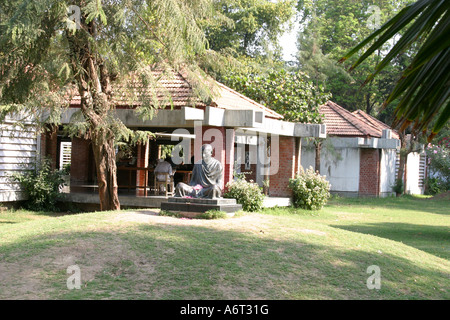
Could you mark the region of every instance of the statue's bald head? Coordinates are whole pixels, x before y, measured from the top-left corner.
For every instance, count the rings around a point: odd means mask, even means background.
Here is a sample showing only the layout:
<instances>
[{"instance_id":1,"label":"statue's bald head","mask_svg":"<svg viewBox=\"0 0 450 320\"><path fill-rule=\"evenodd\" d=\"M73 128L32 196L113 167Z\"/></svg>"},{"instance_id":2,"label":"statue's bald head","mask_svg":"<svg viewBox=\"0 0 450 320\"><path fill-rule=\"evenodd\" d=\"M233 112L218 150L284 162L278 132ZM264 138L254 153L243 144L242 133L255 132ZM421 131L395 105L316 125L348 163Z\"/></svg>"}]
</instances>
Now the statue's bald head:
<instances>
[{"instance_id":1,"label":"statue's bald head","mask_svg":"<svg viewBox=\"0 0 450 320\"><path fill-rule=\"evenodd\" d=\"M202 146L202 157L205 162L208 162L212 157L213 148L212 147L210 144L205 144L203 145Z\"/></svg>"}]
</instances>

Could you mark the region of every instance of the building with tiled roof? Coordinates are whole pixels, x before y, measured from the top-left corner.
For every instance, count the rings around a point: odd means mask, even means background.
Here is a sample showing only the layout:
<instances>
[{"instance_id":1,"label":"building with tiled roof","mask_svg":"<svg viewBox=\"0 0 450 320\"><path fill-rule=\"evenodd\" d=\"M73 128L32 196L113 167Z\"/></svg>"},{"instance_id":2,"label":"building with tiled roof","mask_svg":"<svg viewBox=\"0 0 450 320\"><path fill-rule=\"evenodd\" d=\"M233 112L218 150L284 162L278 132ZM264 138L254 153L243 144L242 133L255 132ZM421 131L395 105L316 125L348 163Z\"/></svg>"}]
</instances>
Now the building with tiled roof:
<instances>
[{"instance_id":1,"label":"building with tiled roof","mask_svg":"<svg viewBox=\"0 0 450 320\"><path fill-rule=\"evenodd\" d=\"M132 147L134 161L127 164L127 169L118 164L118 187L135 185L137 190L146 196L151 181L144 175L161 154L161 146L183 144L183 153L182 164L187 165L194 157L194 162L201 158L200 146L205 143L213 145L214 155L224 166L223 188L232 180L234 171L248 173L247 177L262 185L263 180L270 179L270 196L288 197L292 194L288 187L289 181L300 169L300 141L302 137L317 138L325 138L325 126L317 124L306 124L284 121L283 116L230 88L211 79L203 79L214 94L207 102L199 99L192 81L188 75L180 72L166 73L154 71L149 81L154 81L153 86L145 87L137 76L112 84L112 101L115 106L114 115L131 130L149 131L155 134L156 138L143 145ZM72 141L71 182L71 189L75 190L79 185L90 185L95 181L95 173L89 141L74 137ZM74 90L68 95L69 107L63 116L63 123L67 123L78 113L81 101ZM156 96L158 105L152 118L143 118L139 113L142 106L151 106ZM44 154L60 149L59 141L53 141L44 147Z\"/></svg>"},{"instance_id":2,"label":"building with tiled roof","mask_svg":"<svg viewBox=\"0 0 450 320\"><path fill-rule=\"evenodd\" d=\"M318 109L324 116L324 122L327 127L327 135L332 136L364 137L372 137L381 138L381 132L370 123L363 120L363 118L347 110L331 101L328 101Z\"/></svg>"},{"instance_id":3,"label":"building with tiled roof","mask_svg":"<svg viewBox=\"0 0 450 320\"><path fill-rule=\"evenodd\" d=\"M337 194L355 196L383 196L393 194L392 187L395 181L395 171L397 151L400 145L397 134L387 125L360 110L353 112L348 111L332 101L328 101L319 108L324 117L323 121L326 126L327 138L322 144L320 155L320 173L326 175L331 185L331 191ZM315 151L313 145L304 142L302 152L302 167L314 166L315 160Z\"/></svg>"},{"instance_id":4,"label":"building with tiled roof","mask_svg":"<svg viewBox=\"0 0 450 320\"><path fill-rule=\"evenodd\" d=\"M204 109L209 106L225 110L252 110L256 112L263 112L265 117L282 120L283 116L228 87L212 79L208 79L214 97L211 102L206 103L196 96L195 91L188 81L185 76L178 72L167 74L157 70L152 72L152 80L156 83L154 91L143 87L140 81L133 77L128 82L114 85L113 90L112 102L118 109L132 106L137 107L143 104L143 102L152 102L152 94L156 94L160 109L179 109L182 107L191 107L205 110ZM76 90L72 90L72 94L70 100L70 107L79 107L81 102L80 96L76 94Z\"/></svg>"}]
</instances>

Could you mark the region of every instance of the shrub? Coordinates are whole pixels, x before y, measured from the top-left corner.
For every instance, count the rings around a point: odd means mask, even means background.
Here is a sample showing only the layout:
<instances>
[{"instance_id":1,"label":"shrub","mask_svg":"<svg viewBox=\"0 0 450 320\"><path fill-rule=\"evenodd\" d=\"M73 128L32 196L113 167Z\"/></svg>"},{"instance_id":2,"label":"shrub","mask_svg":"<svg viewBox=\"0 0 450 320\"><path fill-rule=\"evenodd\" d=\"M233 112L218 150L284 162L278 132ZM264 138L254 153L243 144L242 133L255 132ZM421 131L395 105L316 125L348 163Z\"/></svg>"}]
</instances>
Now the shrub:
<instances>
[{"instance_id":1,"label":"shrub","mask_svg":"<svg viewBox=\"0 0 450 320\"><path fill-rule=\"evenodd\" d=\"M427 179L425 182L426 186L426 193L435 194L447 191L450 189L450 148L447 146L448 142L446 143L442 143L439 145L434 145L430 144L426 147L425 151L427 155L429 172Z\"/></svg>"},{"instance_id":2,"label":"shrub","mask_svg":"<svg viewBox=\"0 0 450 320\"><path fill-rule=\"evenodd\" d=\"M51 170L50 160L46 159L37 164L36 170L33 170L14 174L11 176L12 180L20 183L23 191L27 194L28 198L25 204L27 209L35 211L56 211L56 204L60 197L59 188L64 185L64 180L63 178L64 172L57 170Z\"/></svg>"},{"instance_id":3,"label":"shrub","mask_svg":"<svg viewBox=\"0 0 450 320\"><path fill-rule=\"evenodd\" d=\"M198 219L223 219L228 217L227 213L225 211L215 210L209 210L195 217Z\"/></svg>"},{"instance_id":4,"label":"shrub","mask_svg":"<svg viewBox=\"0 0 450 320\"><path fill-rule=\"evenodd\" d=\"M326 203L330 197L330 184L324 177L317 173L311 167L297 175L294 179L290 179L289 183L289 187L293 192L293 201L294 207L297 207L310 210L320 210Z\"/></svg>"},{"instance_id":5,"label":"shrub","mask_svg":"<svg viewBox=\"0 0 450 320\"><path fill-rule=\"evenodd\" d=\"M264 194L262 193L262 189L258 184L251 181L249 182L244 179L240 177L236 180L228 182L226 186L227 190L224 195L225 198L235 198L238 204L242 205L243 210L253 212L260 210L263 206Z\"/></svg>"},{"instance_id":6,"label":"shrub","mask_svg":"<svg viewBox=\"0 0 450 320\"><path fill-rule=\"evenodd\" d=\"M392 187L393 192L395 192L397 194L403 194L404 188L404 184L402 179L396 179L396 181L394 185Z\"/></svg>"}]
</instances>

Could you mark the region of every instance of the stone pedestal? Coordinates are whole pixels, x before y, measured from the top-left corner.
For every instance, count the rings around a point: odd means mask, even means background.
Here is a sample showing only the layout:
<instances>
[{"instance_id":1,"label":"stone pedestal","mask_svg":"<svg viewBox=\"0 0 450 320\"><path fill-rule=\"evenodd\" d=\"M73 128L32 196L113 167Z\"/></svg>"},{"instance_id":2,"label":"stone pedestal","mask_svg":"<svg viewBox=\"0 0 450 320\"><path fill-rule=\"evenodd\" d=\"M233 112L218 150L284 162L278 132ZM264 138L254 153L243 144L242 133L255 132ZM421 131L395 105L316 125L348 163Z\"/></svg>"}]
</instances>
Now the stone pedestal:
<instances>
[{"instance_id":1,"label":"stone pedestal","mask_svg":"<svg viewBox=\"0 0 450 320\"><path fill-rule=\"evenodd\" d=\"M236 203L236 199L222 198L214 199L192 198L170 197L167 202L161 202L161 210L174 211L182 213L186 213L191 216L197 214L203 213L209 210L216 210L223 211L231 215L235 212L242 209L242 205Z\"/></svg>"}]
</instances>

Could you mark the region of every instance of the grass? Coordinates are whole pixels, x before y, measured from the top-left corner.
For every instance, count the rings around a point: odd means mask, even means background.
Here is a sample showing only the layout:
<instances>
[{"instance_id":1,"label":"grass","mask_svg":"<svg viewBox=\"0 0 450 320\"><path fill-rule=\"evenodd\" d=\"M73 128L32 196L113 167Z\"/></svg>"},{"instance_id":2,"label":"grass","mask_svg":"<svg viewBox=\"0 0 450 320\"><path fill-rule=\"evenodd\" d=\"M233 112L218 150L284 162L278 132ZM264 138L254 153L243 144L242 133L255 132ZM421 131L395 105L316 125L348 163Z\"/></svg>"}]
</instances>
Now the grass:
<instances>
[{"instance_id":1,"label":"grass","mask_svg":"<svg viewBox=\"0 0 450 320\"><path fill-rule=\"evenodd\" d=\"M292 208L274 208L223 219L186 219L157 215L157 210L102 212L61 215L23 211L5 211L0 213L0 299L445 299L450 299L449 201L406 196L399 198L375 199L333 199L320 211L297 210ZM80 266L82 289L68 290L67 285L67 268L70 264ZM381 273L381 289L368 290L366 280L372 275L366 271L372 265L378 266Z\"/></svg>"}]
</instances>

